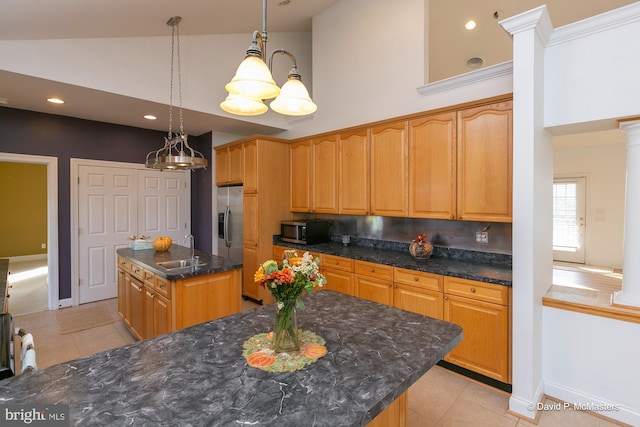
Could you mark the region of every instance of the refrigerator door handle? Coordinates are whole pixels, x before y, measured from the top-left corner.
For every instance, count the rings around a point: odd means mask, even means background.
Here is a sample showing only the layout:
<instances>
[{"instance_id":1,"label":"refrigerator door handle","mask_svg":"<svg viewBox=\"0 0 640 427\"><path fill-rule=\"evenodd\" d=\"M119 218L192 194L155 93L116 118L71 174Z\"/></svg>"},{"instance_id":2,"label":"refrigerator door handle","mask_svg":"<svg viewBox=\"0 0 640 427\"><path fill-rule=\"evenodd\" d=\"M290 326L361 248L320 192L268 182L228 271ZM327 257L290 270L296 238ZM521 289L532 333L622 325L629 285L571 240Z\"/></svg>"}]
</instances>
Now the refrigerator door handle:
<instances>
[{"instance_id":1,"label":"refrigerator door handle","mask_svg":"<svg viewBox=\"0 0 640 427\"><path fill-rule=\"evenodd\" d=\"M230 213L230 208L228 205L225 207L224 222L224 238L225 244L227 247L231 247L231 240L229 236L229 227L230 217L231 211Z\"/></svg>"}]
</instances>

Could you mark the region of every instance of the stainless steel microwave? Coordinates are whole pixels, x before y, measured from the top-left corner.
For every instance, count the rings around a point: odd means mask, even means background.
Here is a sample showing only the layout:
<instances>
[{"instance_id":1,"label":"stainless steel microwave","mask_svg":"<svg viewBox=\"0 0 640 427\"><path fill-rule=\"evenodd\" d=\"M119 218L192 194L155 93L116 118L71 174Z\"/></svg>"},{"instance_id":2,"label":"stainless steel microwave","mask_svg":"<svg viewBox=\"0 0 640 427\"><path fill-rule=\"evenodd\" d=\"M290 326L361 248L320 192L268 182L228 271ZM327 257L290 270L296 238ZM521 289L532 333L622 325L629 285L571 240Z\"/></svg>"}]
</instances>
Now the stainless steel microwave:
<instances>
[{"instance_id":1,"label":"stainless steel microwave","mask_svg":"<svg viewBox=\"0 0 640 427\"><path fill-rule=\"evenodd\" d=\"M329 222L325 220L311 220L307 221L285 221L281 222L281 237L283 241L294 243L311 245L319 243L325 243L329 241Z\"/></svg>"}]
</instances>

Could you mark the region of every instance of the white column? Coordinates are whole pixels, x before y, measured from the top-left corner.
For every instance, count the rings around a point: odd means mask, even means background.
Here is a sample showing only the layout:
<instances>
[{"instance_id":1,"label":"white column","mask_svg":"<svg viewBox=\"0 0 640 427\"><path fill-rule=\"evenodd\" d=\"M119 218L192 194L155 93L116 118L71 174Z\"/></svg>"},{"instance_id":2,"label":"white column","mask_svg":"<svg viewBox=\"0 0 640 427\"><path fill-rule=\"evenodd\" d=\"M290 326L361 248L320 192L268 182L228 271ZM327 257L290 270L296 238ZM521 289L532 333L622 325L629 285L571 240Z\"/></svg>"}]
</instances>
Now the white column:
<instances>
[{"instance_id":1,"label":"white column","mask_svg":"<svg viewBox=\"0 0 640 427\"><path fill-rule=\"evenodd\" d=\"M621 130L625 132L627 138L626 149L626 182L625 205L623 275L622 290L615 293L613 300L614 304L636 307L640 308L640 262L637 262L640 258L640 120L634 120L620 123Z\"/></svg>"}]
</instances>

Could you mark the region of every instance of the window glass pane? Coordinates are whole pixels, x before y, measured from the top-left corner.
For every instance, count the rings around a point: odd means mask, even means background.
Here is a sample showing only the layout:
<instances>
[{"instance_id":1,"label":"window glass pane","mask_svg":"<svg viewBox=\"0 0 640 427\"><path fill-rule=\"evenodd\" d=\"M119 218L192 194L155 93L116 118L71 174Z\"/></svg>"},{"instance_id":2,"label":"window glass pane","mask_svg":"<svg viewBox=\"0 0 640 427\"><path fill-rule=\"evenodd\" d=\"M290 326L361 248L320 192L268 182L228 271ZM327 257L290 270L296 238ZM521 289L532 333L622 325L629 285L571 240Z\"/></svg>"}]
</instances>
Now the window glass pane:
<instances>
[{"instance_id":1,"label":"window glass pane","mask_svg":"<svg viewBox=\"0 0 640 427\"><path fill-rule=\"evenodd\" d=\"M553 243L554 249L569 250L574 250L579 247L579 225L577 215L577 184L574 182L565 182L561 183L554 183L553 190Z\"/></svg>"}]
</instances>

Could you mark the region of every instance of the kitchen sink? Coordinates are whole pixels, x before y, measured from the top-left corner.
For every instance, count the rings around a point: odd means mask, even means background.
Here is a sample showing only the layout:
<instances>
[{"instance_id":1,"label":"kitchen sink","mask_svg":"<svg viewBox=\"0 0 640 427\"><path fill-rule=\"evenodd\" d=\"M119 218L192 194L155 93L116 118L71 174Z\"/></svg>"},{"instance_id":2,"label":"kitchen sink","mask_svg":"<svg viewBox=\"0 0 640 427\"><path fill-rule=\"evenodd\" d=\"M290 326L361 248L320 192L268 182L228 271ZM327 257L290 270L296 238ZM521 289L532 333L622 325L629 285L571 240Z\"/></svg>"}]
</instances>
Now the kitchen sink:
<instances>
[{"instance_id":1,"label":"kitchen sink","mask_svg":"<svg viewBox=\"0 0 640 427\"><path fill-rule=\"evenodd\" d=\"M164 269L169 270L179 269L191 267L200 267L206 265L206 263L197 260L187 259L180 260L176 260L161 262L157 263L158 266Z\"/></svg>"}]
</instances>

